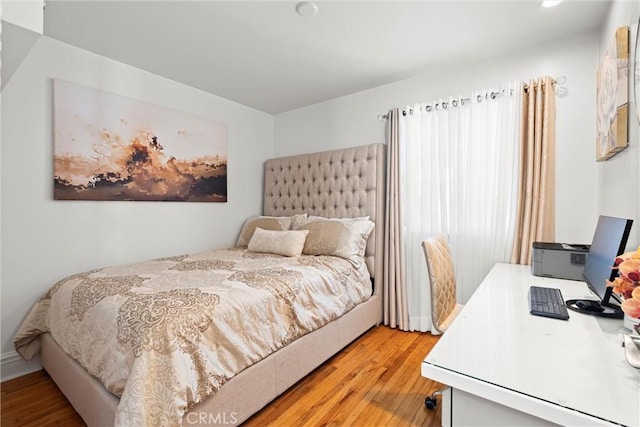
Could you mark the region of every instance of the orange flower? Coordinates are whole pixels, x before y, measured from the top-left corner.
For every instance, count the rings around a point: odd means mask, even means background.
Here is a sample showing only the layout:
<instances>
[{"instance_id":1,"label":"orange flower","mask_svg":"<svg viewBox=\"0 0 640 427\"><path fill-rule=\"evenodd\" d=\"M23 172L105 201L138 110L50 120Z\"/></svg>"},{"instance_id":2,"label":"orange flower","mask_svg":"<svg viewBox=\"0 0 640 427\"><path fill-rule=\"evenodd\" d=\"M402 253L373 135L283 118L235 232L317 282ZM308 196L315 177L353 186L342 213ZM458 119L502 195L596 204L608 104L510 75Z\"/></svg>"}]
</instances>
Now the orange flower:
<instances>
[{"instance_id":1,"label":"orange flower","mask_svg":"<svg viewBox=\"0 0 640 427\"><path fill-rule=\"evenodd\" d=\"M630 298L632 292L636 287L634 282L628 280L623 277L616 277L613 282L608 282L607 285L613 287L613 292L621 295L625 298Z\"/></svg>"},{"instance_id":2,"label":"orange flower","mask_svg":"<svg viewBox=\"0 0 640 427\"><path fill-rule=\"evenodd\" d=\"M632 298L630 299L626 299L622 302L621 307L624 312L629 316L635 318L640 318L640 298ZM639 287L635 289L640 289Z\"/></svg>"},{"instance_id":3,"label":"orange flower","mask_svg":"<svg viewBox=\"0 0 640 427\"><path fill-rule=\"evenodd\" d=\"M635 251L625 253L615 258L615 268L618 269L618 276L611 282L607 281L607 286L611 286L614 292L622 296L624 300L621 305L622 310L629 316L635 318L640 318L640 247Z\"/></svg>"},{"instance_id":4,"label":"orange flower","mask_svg":"<svg viewBox=\"0 0 640 427\"><path fill-rule=\"evenodd\" d=\"M625 260L618 265L619 274L631 281L636 282L640 280L640 259L635 258L631 258Z\"/></svg>"},{"instance_id":5,"label":"orange flower","mask_svg":"<svg viewBox=\"0 0 640 427\"><path fill-rule=\"evenodd\" d=\"M634 259L640 259L640 247L635 251L633 251L622 254L616 257L615 261L614 261L616 266L627 260Z\"/></svg>"},{"instance_id":6,"label":"orange flower","mask_svg":"<svg viewBox=\"0 0 640 427\"><path fill-rule=\"evenodd\" d=\"M632 291L629 297L622 302L621 307L626 314L631 317L640 319L640 286L636 286Z\"/></svg>"}]
</instances>

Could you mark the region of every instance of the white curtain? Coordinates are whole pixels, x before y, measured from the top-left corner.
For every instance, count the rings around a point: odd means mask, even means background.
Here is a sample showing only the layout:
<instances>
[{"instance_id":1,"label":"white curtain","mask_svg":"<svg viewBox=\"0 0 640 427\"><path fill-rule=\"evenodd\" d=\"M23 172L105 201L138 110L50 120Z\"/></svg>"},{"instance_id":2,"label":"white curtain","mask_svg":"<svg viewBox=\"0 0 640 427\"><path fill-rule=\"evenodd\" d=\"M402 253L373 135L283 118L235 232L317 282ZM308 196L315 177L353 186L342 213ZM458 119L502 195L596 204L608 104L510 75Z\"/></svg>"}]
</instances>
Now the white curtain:
<instances>
[{"instance_id":1,"label":"white curtain","mask_svg":"<svg viewBox=\"0 0 640 427\"><path fill-rule=\"evenodd\" d=\"M410 330L432 331L431 306L425 261L421 241L430 235L444 234L449 241L456 270L458 301L465 304L495 262L509 262L513 243L517 197L521 95L522 82L515 82L495 90L489 89L472 93L467 99L440 100L407 107L399 122L401 175L400 198L406 267L407 294Z\"/></svg>"}]
</instances>

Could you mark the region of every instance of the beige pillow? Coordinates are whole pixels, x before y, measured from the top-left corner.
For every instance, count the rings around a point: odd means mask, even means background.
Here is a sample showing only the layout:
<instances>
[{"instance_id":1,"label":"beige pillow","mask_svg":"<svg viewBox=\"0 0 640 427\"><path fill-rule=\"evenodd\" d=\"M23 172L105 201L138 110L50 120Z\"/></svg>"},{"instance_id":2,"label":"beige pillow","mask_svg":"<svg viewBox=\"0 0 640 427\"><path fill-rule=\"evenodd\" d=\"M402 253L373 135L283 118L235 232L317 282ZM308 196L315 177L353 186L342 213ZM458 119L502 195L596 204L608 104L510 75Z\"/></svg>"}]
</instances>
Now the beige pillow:
<instances>
[{"instance_id":1,"label":"beige pillow","mask_svg":"<svg viewBox=\"0 0 640 427\"><path fill-rule=\"evenodd\" d=\"M248 244L248 251L255 252L276 254L291 257L296 256L300 256L302 252L306 238L309 232L308 230L296 230L280 231L266 230L258 227L255 230L251 239Z\"/></svg>"},{"instance_id":2,"label":"beige pillow","mask_svg":"<svg viewBox=\"0 0 640 427\"><path fill-rule=\"evenodd\" d=\"M237 241L236 246L246 247L251 239L255 229L259 227L263 229L274 230L289 230L292 219L291 217L281 217L259 216L252 216L246 220Z\"/></svg>"},{"instance_id":3,"label":"beige pillow","mask_svg":"<svg viewBox=\"0 0 640 427\"><path fill-rule=\"evenodd\" d=\"M367 240L375 224L366 217L356 218L333 219L317 217L310 217L302 221L297 222L297 230L309 230L309 234L306 239L303 250L303 254L314 255L329 255L342 257L352 262L357 265L362 262L366 248Z\"/></svg>"}]
</instances>

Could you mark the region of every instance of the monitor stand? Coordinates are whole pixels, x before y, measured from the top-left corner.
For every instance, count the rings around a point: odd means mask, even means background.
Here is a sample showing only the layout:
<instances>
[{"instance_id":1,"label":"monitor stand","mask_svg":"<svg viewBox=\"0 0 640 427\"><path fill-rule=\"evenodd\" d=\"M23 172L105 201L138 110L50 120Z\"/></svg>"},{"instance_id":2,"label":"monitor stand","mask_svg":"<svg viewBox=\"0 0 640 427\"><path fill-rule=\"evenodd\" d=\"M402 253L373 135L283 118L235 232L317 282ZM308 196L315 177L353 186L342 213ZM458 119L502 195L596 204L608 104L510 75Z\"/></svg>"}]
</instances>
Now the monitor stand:
<instances>
[{"instance_id":1,"label":"monitor stand","mask_svg":"<svg viewBox=\"0 0 640 427\"><path fill-rule=\"evenodd\" d=\"M565 301L567 308L573 311L599 317L623 319L624 313L619 306L608 303L601 303L595 300L575 299Z\"/></svg>"}]
</instances>

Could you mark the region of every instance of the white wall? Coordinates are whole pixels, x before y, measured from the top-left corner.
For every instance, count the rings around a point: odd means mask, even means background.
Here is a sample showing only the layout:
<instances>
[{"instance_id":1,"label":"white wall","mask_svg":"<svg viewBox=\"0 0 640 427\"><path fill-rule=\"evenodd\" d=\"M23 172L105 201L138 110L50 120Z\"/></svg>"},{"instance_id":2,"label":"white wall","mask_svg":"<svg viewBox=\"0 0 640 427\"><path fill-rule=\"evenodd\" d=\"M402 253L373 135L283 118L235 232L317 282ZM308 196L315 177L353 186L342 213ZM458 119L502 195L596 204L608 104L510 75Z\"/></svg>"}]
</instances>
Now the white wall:
<instances>
[{"instance_id":1,"label":"white wall","mask_svg":"<svg viewBox=\"0 0 640 427\"><path fill-rule=\"evenodd\" d=\"M579 243L590 242L597 217L596 199L593 189L597 186L595 154L595 74L597 63L599 31L592 31L537 46L522 49L507 56L488 59L483 63L463 64L448 68L436 69L423 75L282 114L275 117L275 155L295 154L322 148L330 149L384 141L384 122L377 120L377 116L392 107L402 107L409 104L468 93L472 90L495 86L514 80L527 80L541 75L566 76L569 95L565 98L557 98L557 156L556 241Z\"/></svg>"},{"instance_id":2,"label":"white wall","mask_svg":"<svg viewBox=\"0 0 640 427\"><path fill-rule=\"evenodd\" d=\"M3 0L0 4L0 15L4 21L10 22L15 25L25 28L42 35L43 31L44 0Z\"/></svg>"},{"instance_id":3,"label":"white wall","mask_svg":"<svg viewBox=\"0 0 640 427\"><path fill-rule=\"evenodd\" d=\"M640 205L639 142L640 127L636 111L636 106L633 87L633 77L630 81L629 140L629 147L609 160L597 164L597 210L599 214L626 217L634 219L634 224L627 249L632 250L638 247L640 240ZM630 75L633 75L633 64L636 60L634 55L640 4L635 1L621 1L615 2L612 6L608 17L600 33L599 59L603 56L606 49L613 39L616 29L622 26L628 26L630 30Z\"/></svg>"},{"instance_id":4,"label":"white wall","mask_svg":"<svg viewBox=\"0 0 640 427\"><path fill-rule=\"evenodd\" d=\"M62 43L42 36L36 43L2 91L2 122L1 191L2 213L1 284L2 380L15 376L24 366L17 361L13 350L12 337L31 306L50 286L66 275L103 266L126 263L152 258L230 246L234 242L245 217L261 212L263 161L273 156L273 116ZM53 201L52 81L54 77L165 107L221 121L228 125L228 203L126 202Z\"/></svg>"}]
</instances>

